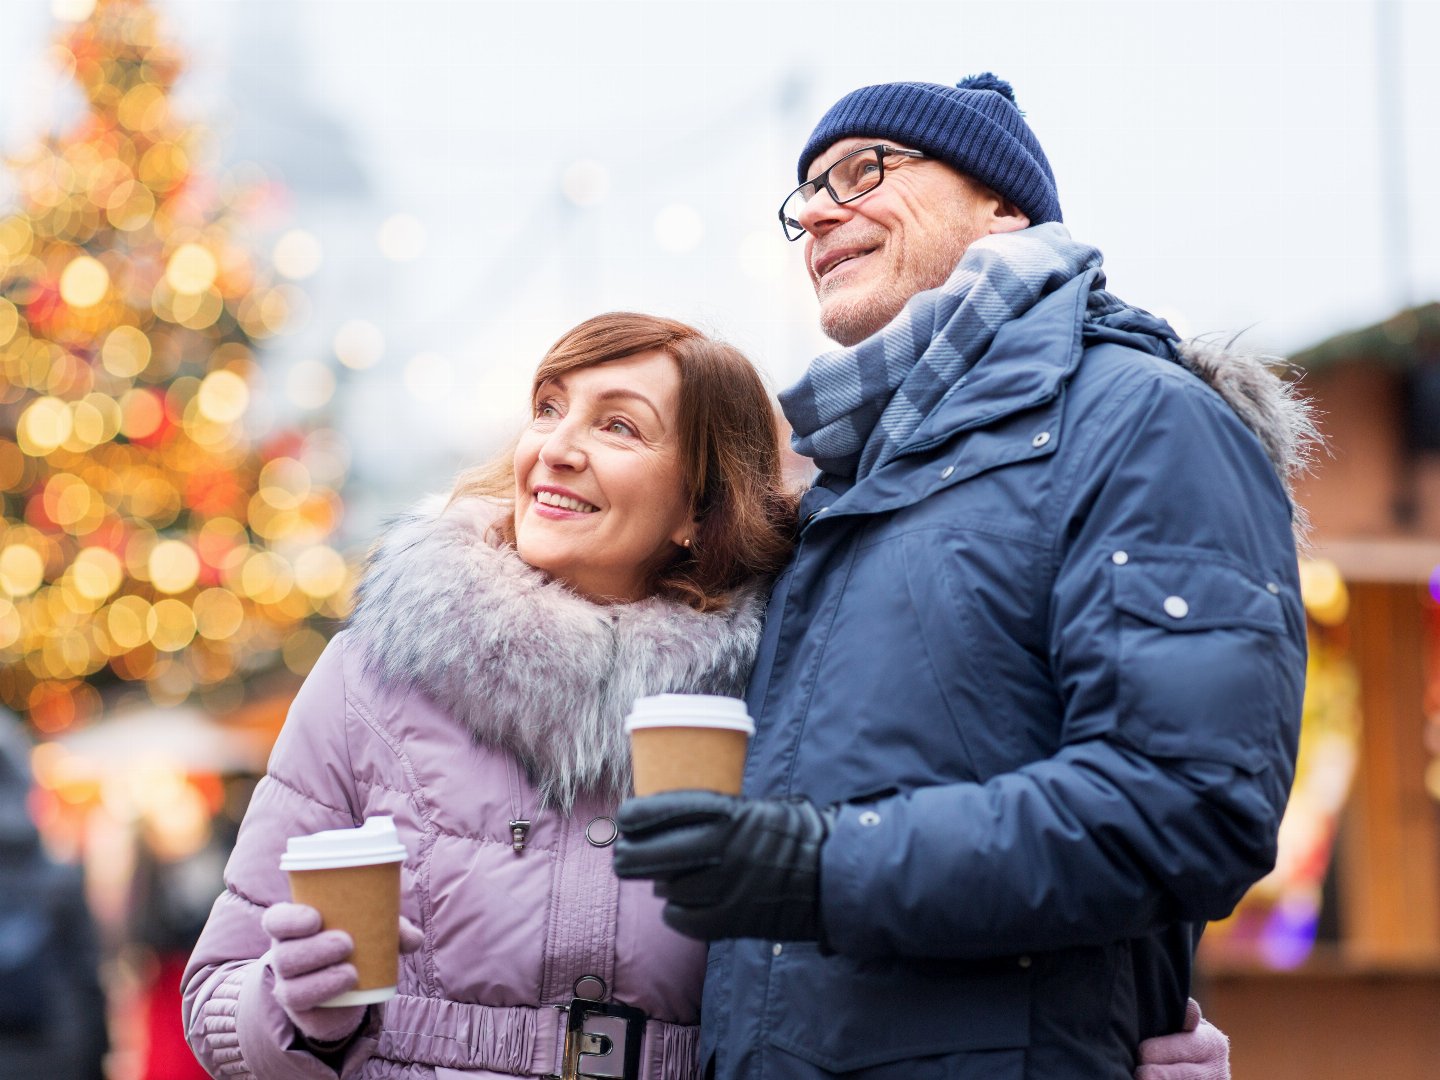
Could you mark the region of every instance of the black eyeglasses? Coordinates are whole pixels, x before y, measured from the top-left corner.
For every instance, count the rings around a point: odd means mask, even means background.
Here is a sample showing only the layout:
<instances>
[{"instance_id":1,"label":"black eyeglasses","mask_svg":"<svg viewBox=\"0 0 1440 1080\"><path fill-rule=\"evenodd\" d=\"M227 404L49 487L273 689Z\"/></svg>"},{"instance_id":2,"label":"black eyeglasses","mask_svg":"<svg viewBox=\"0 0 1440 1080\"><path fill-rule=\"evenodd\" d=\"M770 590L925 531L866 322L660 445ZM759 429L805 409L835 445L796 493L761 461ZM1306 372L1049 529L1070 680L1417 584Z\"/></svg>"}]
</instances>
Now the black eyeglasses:
<instances>
[{"instance_id":1,"label":"black eyeglasses","mask_svg":"<svg viewBox=\"0 0 1440 1080\"><path fill-rule=\"evenodd\" d=\"M796 241L802 238L806 231L799 221L800 214L811 199L823 189L837 205L848 203L876 189L883 181L885 173L884 159L888 154L922 160L928 156L921 152L879 144L857 150L843 157L815 177L798 186L784 201L779 211L779 218L787 240Z\"/></svg>"}]
</instances>

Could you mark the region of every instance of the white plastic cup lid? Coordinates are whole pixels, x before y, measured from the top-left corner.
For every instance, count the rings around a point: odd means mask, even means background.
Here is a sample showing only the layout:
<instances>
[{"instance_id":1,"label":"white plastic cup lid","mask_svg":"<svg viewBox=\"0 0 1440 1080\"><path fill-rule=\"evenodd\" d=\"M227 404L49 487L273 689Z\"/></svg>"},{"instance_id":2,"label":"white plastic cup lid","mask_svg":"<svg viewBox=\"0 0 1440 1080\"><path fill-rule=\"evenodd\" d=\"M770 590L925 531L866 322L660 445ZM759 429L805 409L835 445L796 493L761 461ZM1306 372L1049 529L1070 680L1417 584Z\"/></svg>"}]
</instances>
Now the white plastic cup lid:
<instances>
[{"instance_id":1,"label":"white plastic cup lid","mask_svg":"<svg viewBox=\"0 0 1440 1080\"><path fill-rule=\"evenodd\" d=\"M692 694L661 694L638 698L625 722L625 730L629 732L639 729L670 727L683 727L734 730L753 736L755 728L744 701L734 697Z\"/></svg>"},{"instance_id":2,"label":"white plastic cup lid","mask_svg":"<svg viewBox=\"0 0 1440 1080\"><path fill-rule=\"evenodd\" d=\"M290 838L280 861L280 870L285 871L316 870L360 866L403 861L408 853L400 840L392 815L367 817L361 827L326 831Z\"/></svg>"}]
</instances>

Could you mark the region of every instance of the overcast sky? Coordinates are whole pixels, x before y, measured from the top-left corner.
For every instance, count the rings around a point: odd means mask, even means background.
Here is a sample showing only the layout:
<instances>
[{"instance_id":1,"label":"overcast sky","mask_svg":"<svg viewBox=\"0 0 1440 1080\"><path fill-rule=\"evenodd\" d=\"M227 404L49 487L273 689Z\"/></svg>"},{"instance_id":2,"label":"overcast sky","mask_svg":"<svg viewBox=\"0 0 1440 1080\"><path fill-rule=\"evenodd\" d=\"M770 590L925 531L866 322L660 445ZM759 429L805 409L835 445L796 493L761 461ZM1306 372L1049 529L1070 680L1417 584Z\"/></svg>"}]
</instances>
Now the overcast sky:
<instances>
[{"instance_id":1,"label":"overcast sky","mask_svg":"<svg viewBox=\"0 0 1440 1080\"><path fill-rule=\"evenodd\" d=\"M248 158L298 188L282 227L307 229L324 249L308 325L284 359L336 366L329 346L337 328L361 318L382 330L384 359L368 371L342 374L340 419L354 438L369 426L385 456L440 469L483 449L523 401L522 385L546 345L576 320L612 307L655 311L695 321L746 348L779 386L790 382L822 344L796 246L783 244L774 211L794 181L794 155L822 111L848 89L897 78L947 82L987 69L1010 81L1054 167L1068 228L1104 251L1111 290L1172 319L1184 334L1243 331L1252 347L1285 353L1440 293L1440 2L1394 3L1394 155L1404 173L1383 167L1377 3L1283 2L836 2L746 3L511 0L168 0L157 5L190 59L180 98L187 117L215 126L228 158ZM43 52L56 22L52 0L6 0L0 47L0 148L11 155L74 108L74 93L47 75ZM403 256L385 258L380 232L389 220Z\"/></svg>"}]
</instances>

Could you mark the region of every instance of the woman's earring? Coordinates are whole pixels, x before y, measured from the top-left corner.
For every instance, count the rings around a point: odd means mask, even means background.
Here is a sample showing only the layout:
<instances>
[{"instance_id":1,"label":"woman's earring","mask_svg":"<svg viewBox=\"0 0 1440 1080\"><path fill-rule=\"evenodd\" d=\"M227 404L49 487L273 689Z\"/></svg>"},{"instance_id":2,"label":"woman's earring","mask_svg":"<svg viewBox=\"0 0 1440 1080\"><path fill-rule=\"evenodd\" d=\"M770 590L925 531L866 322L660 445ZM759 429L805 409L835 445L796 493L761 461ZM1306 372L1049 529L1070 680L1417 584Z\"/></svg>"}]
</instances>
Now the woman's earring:
<instances>
[{"instance_id":1,"label":"woman's earring","mask_svg":"<svg viewBox=\"0 0 1440 1080\"><path fill-rule=\"evenodd\" d=\"M682 541L682 546L688 550L691 546L691 538L687 537Z\"/></svg>"}]
</instances>

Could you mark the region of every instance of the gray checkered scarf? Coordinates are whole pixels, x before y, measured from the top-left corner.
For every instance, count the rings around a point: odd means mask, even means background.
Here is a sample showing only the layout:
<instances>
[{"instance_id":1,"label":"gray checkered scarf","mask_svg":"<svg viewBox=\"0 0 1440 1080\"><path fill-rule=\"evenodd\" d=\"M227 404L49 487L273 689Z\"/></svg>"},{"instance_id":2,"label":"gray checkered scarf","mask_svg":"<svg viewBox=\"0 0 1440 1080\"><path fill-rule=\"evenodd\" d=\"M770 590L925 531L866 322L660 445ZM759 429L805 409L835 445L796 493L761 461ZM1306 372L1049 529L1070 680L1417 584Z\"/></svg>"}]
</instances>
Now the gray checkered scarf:
<instances>
[{"instance_id":1,"label":"gray checkered scarf","mask_svg":"<svg viewBox=\"0 0 1440 1080\"><path fill-rule=\"evenodd\" d=\"M890 460L924 419L986 350L999 329L1080 273L1102 264L1099 250L1075 241L1062 224L1052 222L1014 232L990 235L971 244L943 286L914 295L891 324L857 344L817 356L799 382L779 395L783 411L794 429L793 446L833 479L854 482ZM1098 287L1105 282L1101 274L1089 299L1089 318L1116 311L1125 305Z\"/></svg>"}]
</instances>

